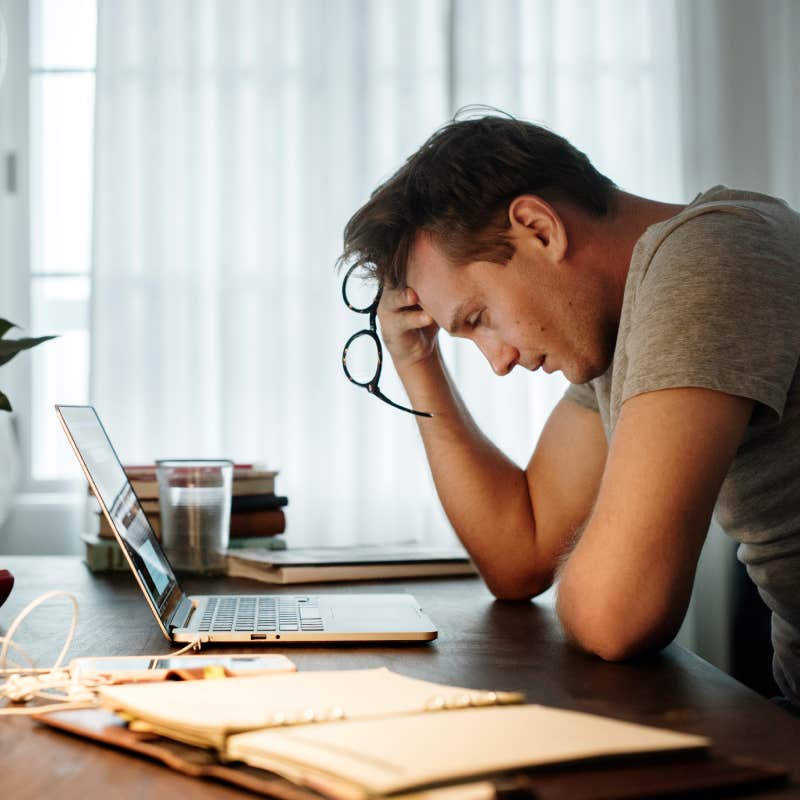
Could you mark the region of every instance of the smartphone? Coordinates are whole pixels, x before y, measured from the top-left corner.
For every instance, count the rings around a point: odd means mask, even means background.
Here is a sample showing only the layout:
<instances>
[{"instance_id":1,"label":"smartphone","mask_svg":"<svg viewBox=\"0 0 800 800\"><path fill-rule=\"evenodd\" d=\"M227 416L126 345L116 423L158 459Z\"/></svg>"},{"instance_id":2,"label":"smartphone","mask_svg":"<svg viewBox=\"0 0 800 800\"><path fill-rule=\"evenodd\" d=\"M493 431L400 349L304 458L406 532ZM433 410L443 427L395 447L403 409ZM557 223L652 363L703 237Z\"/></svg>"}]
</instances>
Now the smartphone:
<instances>
[{"instance_id":1,"label":"smartphone","mask_svg":"<svg viewBox=\"0 0 800 800\"><path fill-rule=\"evenodd\" d=\"M102 675L121 680L128 679L148 679L157 680L170 670L194 669L217 666L223 667L235 675L252 675L273 672L287 672L296 670L294 663L285 656L277 654L255 656L241 655L193 655L171 656L167 655L77 658L70 662L69 669L73 676Z\"/></svg>"}]
</instances>

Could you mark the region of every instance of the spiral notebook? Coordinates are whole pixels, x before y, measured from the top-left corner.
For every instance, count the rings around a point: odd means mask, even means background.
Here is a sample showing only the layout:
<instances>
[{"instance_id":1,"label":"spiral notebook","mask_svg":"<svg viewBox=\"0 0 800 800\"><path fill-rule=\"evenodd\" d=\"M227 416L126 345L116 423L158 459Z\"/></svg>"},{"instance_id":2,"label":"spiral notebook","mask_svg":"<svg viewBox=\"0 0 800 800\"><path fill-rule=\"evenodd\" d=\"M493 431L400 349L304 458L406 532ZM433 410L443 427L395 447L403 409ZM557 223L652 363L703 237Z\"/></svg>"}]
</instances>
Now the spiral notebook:
<instances>
[{"instance_id":1,"label":"spiral notebook","mask_svg":"<svg viewBox=\"0 0 800 800\"><path fill-rule=\"evenodd\" d=\"M215 749L223 761L245 763L335 800L356 800L419 791L479 780L483 777L531 767L591 761L597 759L669 753L704 753L710 745L708 739L586 714L524 703L518 693L477 691L405 677L383 669L297 673L215 681L112 686L101 689L101 702L105 707L124 714L130 729Z\"/></svg>"}]
</instances>

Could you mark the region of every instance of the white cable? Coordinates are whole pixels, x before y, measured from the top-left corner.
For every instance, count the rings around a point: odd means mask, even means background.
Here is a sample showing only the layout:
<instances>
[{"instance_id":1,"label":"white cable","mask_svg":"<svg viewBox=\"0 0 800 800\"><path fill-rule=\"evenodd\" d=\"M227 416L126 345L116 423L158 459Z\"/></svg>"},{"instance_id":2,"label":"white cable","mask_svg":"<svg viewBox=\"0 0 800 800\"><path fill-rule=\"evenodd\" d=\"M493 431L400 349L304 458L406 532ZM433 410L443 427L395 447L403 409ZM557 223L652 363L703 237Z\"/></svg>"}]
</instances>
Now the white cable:
<instances>
[{"instance_id":1,"label":"white cable","mask_svg":"<svg viewBox=\"0 0 800 800\"><path fill-rule=\"evenodd\" d=\"M16 668L8 669L0 669L0 675L6 674L17 673L22 669L26 672L44 672L50 669L35 668L35 661L23 648L8 639L7 646L12 648L27 659L31 666L23 669L19 664ZM0 637L0 642L4 641L7 637Z\"/></svg>"},{"instance_id":2,"label":"white cable","mask_svg":"<svg viewBox=\"0 0 800 800\"><path fill-rule=\"evenodd\" d=\"M190 650L199 651L202 645L201 637L197 636L184 647L174 653L172 653L168 656L171 658L181 655L186 652Z\"/></svg>"},{"instance_id":3,"label":"white cable","mask_svg":"<svg viewBox=\"0 0 800 800\"><path fill-rule=\"evenodd\" d=\"M0 675L10 674L8 678L0 684L0 697L16 702L26 702L37 697L57 702L49 705L30 708L0 708L0 715L40 713L51 708L83 707L94 702L86 687L75 682L66 670L59 669L73 640L78 620L78 602L74 595L63 591L53 590L42 595L27 605L14 619L4 637L0 637L2 644L0 651ZM35 661L23 648L12 641L14 635L27 616L41 604L57 596L66 596L72 603L72 620L66 640L54 665L47 669L36 668ZM22 654L32 667L7 668L9 648Z\"/></svg>"},{"instance_id":4,"label":"white cable","mask_svg":"<svg viewBox=\"0 0 800 800\"><path fill-rule=\"evenodd\" d=\"M78 616L78 601L74 595L60 590L52 590L42 595L30 603L15 618L8 630L5 637L0 637L4 643L0 652L0 669L5 671L7 664L7 653L15 632L24 620L36 607L52 598L60 596L66 597L72 602L73 610L72 621L66 641L55 663L51 669L55 670L59 668L72 642L77 624ZM36 663L22 649L14 644L15 649L21 650L32 664Z\"/></svg>"},{"instance_id":5,"label":"white cable","mask_svg":"<svg viewBox=\"0 0 800 800\"><path fill-rule=\"evenodd\" d=\"M0 708L0 715L21 715L45 712L56 709L84 708L96 705L96 689L112 681L101 676L88 676L74 677L61 666L74 637L78 618L78 601L74 595L60 590L53 590L42 595L27 605L12 622L6 635L0 638L2 645L0 652L0 676L9 675L0 685L0 699L7 699L13 702L27 702L36 698L57 702L32 707ZM14 634L28 615L41 604L57 596L67 597L73 604L72 620L66 640L54 665L49 668L37 668L34 660L23 648L12 641ZM18 652L28 660L30 667L17 666L7 669L9 648ZM184 647L171 655L176 656L191 650L200 651L202 644L201 636L197 636Z\"/></svg>"}]
</instances>

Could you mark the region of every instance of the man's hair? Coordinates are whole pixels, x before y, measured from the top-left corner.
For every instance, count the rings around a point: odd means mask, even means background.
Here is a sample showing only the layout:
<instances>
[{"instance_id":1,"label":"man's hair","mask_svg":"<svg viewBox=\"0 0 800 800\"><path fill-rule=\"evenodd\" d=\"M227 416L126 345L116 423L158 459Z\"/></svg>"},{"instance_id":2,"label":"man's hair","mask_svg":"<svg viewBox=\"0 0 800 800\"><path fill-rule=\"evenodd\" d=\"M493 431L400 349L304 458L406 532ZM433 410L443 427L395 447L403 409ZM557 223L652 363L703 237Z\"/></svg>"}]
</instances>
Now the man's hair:
<instances>
[{"instance_id":1,"label":"man's hair","mask_svg":"<svg viewBox=\"0 0 800 800\"><path fill-rule=\"evenodd\" d=\"M382 284L394 288L406 286L407 258L418 232L428 231L447 258L458 266L480 260L505 264L514 254L514 246L508 236L508 206L515 197L532 193L547 201L560 200L576 206L597 217L605 216L611 206L614 182L596 170L587 157L564 138L540 126L505 115L501 116L494 114L462 119L463 111L437 131L393 175L373 192L369 201L352 216L344 230L344 248L338 266L360 264Z\"/></svg>"}]
</instances>

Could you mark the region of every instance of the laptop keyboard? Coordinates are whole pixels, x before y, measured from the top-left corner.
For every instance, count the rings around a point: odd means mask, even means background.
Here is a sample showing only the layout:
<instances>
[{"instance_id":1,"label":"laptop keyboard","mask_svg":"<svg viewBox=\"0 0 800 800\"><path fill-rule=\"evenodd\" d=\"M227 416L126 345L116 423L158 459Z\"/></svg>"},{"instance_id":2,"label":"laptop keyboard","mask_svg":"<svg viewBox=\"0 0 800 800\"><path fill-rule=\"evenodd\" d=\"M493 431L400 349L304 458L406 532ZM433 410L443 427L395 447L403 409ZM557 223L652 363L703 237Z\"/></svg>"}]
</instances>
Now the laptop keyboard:
<instances>
[{"instance_id":1,"label":"laptop keyboard","mask_svg":"<svg viewBox=\"0 0 800 800\"><path fill-rule=\"evenodd\" d=\"M274 632L323 631L324 627L318 605L312 598L289 596L255 596L231 597L208 597L198 630L202 632Z\"/></svg>"}]
</instances>

